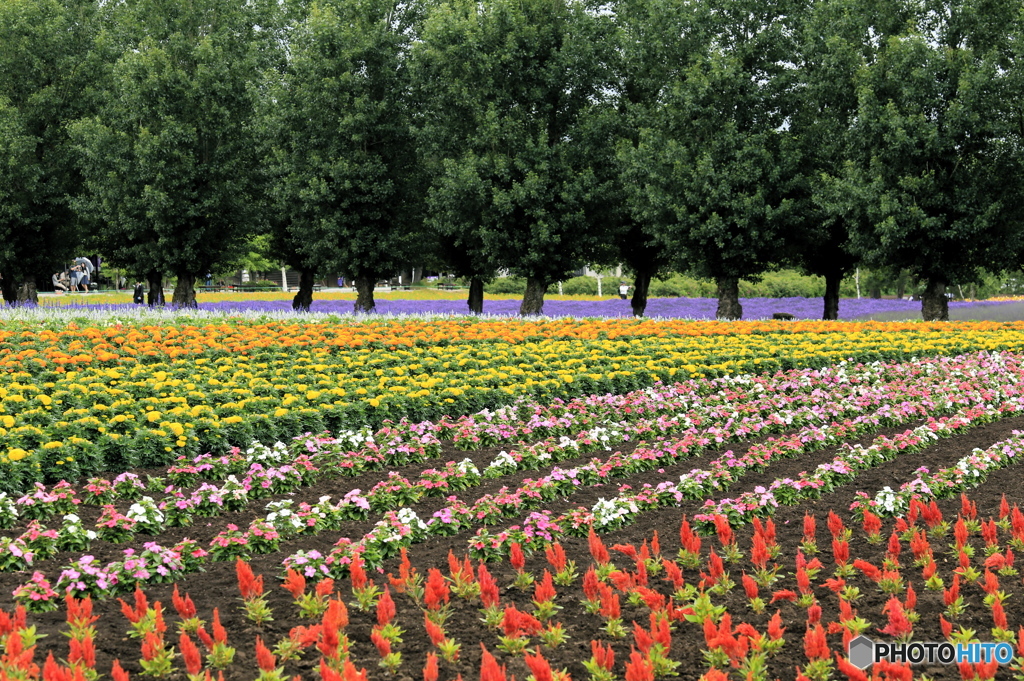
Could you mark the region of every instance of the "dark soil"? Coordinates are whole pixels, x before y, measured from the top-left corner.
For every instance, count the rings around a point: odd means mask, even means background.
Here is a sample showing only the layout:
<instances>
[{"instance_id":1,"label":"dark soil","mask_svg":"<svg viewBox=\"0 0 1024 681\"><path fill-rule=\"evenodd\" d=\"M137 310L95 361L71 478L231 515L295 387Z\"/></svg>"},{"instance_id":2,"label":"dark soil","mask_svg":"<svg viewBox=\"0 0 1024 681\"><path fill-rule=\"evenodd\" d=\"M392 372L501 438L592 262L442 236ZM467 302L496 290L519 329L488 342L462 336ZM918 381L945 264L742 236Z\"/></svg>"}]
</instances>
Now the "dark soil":
<instances>
[{"instance_id":1,"label":"dark soil","mask_svg":"<svg viewBox=\"0 0 1024 681\"><path fill-rule=\"evenodd\" d=\"M852 525L849 507L858 489L872 493L887 485L894 488L913 478L915 469L948 467L976 447L985 448L1024 428L1024 418L1013 418L982 426L865 472L853 482L818 500L779 509L774 516L779 546L780 578L772 589L795 589L794 560L806 511L817 516L819 556L825 566L814 582L825 626L838 619L838 598L822 585L834 569L825 517L831 508L854 530L849 553L881 567L886 544L869 544L862 529ZM216 607L237 654L225 674L226 681L249 681L258 675L254 652L257 635L271 646L287 636L292 627L312 624L300 618L289 594L280 586L281 558L300 549L328 552L339 536L359 537L372 526L372 521L348 523L341 531L284 542L279 554L255 557L250 563L257 574L264 574L274 621L258 628L244 618L233 563L211 563L203 573L189 575L178 583L182 593L189 593L207 622ZM561 543L581 575L571 587L557 586L558 621L562 622L569 639L558 648L542 650L554 669L565 669L576 680L589 678L581 662L589 659L591 639L610 642L616 653L615 676L621 678L633 643L632 622L648 627L648 608L629 604L622 596L622 618L629 633L624 639L608 639L600 616L587 614L582 605L582 575L591 562L586 539L570 538ZM456 664L441 663L440 679L478 679L482 642L520 680L530 674L522 659L497 651L498 635L480 623L479 601L453 598L445 630L463 646ZM761 614L752 613L739 582L747 562L727 566L737 588L712 600L727 607L735 623L748 622L763 633L770 615L780 609L787 630L785 647L770 662L770 678L794 679L796 666L806 666L802 640L806 612L795 603L780 601ZM131 629L115 598L95 603L97 669L106 676L115 657L133 676L140 673L140 642L126 634ZM674 558L678 550L680 519L700 508L701 502L685 502L682 507L642 513L635 524L603 536L605 543L640 545L658 533L663 557ZM394 649L402 654L402 664L394 679L419 679L430 645L424 631L422 610L406 595L393 594L397 607L396 623L406 632ZM915 640L941 640L938 615L943 611L942 592L926 591L919 568L912 567L909 546L903 542L902 576L917 592ZM701 624L676 622L671 649L681 679L696 679L708 669L701 652L705 647ZM1012 468L998 472L971 493L982 519L997 515L1004 493L1011 504L1024 505L1020 470ZM390 678L369 638L376 616L349 607L351 658L374 679ZM230 522L243 527L260 515L267 500L256 502L250 510L205 520L189 528L169 530L150 539L168 547L187 536L205 545ZM433 538L408 550L414 567L424 576L432 566L447 572L449 550L462 557L472 531L454 537ZM833 448L795 459L785 459L742 478L730 495L809 469L835 456ZM40 665L50 651L60 660L69 654L63 611L29 615L40 636L35 660ZM356 487L366 491L387 473L374 473L355 478L331 478L288 496L313 503L322 495L337 497ZM887 623L882 608L886 600L874 584L858 573L847 582L859 586L862 596L855 605L860 616L873 623L867 634L882 639L876 630ZM954 624L975 629L982 641L990 640L991 617L978 584L962 586L967 608ZM516 574L507 562L488 565L501 587L502 602L532 612L532 590L521 591L512 586ZM1000 577L1001 588L1011 595L1005 606L1011 631L1024 623L1024 596L1020 577ZM694 459L615 482L636 487L669 479L702 464ZM599 497L615 495L615 486L585 488L572 497L545 507L557 512L575 506L591 506ZM177 645L177 616L171 607L171 584L145 587L150 601L162 601L169 626L167 640ZM299 660L284 664L285 677L316 678L319 655L310 647ZM947 551L952 532L932 542L941 575L949 585L957 559ZM531 471L491 481L459 495L468 500L543 473ZM29 577L29 573L0 573L0 604L9 612L13 607L10 592ZM103 563L120 559L126 546L97 541L89 551ZM468 453L446 449L441 462L471 456L481 469L497 453L497 449ZM55 580L61 567L81 555L68 552L35 566ZM412 508L425 519L444 502L438 498L428 498ZM945 518L952 523L960 509L959 498L938 502ZM527 558L527 570L539 577L547 566L543 553ZM932 678L955 678L954 668L920 668ZM668 596L673 590L668 582L652 574L649 587ZM980 572L985 555L980 536L971 536ZM611 559L623 570L634 569L627 557L613 550ZM399 469L411 479L436 460ZM740 549L749 551L751 528L738 529ZM353 603L348 579L336 582L336 591ZM79 513L89 526L99 511L84 506ZM833 651L841 651L841 636L833 633L828 639ZM719 543L710 537L704 539L704 555ZM172 678L185 678L180 656ZM700 580L696 571L684 570L687 583ZM887 539L894 523L886 521L882 534ZM705 461L724 452L725 448L701 456ZM387 580L384 574L371 575L379 585ZM395 560L384 571L398 573ZM1004 549L1010 534L1000 531ZM767 603L772 590L761 590ZM903 432L914 425L883 432ZM739 452L750 443L731 448Z\"/></svg>"}]
</instances>

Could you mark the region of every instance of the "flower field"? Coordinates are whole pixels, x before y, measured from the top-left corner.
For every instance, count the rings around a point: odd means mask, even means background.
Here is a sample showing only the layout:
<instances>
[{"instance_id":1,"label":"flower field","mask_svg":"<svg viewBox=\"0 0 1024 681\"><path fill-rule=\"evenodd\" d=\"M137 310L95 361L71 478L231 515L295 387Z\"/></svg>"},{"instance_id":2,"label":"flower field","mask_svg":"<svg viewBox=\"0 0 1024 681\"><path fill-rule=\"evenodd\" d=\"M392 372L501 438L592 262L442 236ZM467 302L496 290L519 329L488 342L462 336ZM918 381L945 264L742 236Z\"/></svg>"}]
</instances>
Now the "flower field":
<instances>
[{"instance_id":1,"label":"flower field","mask_svg":"<svg viewBox=\"0 0 1024 681\"><path fill-rule=\"evenodd\" d=\"M292 679L536 680L1024 678L1024 584L1014 560L1024 549L1020 462L1024 454L1024 326L1016 324L905 325L797 323L386 321L352 325L230 320L203 326L179 323L42 329L7 324L0 335L6 487L0 502L0 672L12 679ZM861 633L881 641L1008 641L1016 658L1001 666L977 660L952 667L880 663L862 672L848 663L845 644Z\"/></svg>"}]
</instances>

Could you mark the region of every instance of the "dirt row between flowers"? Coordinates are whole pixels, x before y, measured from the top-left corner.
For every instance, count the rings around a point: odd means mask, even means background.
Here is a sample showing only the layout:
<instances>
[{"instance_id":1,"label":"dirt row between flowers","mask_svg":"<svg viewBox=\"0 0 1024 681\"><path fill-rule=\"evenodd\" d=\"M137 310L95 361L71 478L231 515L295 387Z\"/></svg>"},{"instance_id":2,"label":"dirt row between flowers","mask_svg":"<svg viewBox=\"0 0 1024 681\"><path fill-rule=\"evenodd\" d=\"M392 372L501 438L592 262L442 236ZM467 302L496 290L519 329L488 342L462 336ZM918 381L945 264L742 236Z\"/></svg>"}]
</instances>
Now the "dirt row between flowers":
<instances>
[{"instance_id":1,"label":"dirt row between flowers","mask_svg":"<svg viewBox=\"0 0 1024 681\"><path fill-rule=\"evenodd\" d=\"M237 655L224 676L229 680L255 679L254 643L257 635L270 645L287 636L292 627L313 623L300 618L290 595L278 585L282 558L300 549L327 552L338 536L358 537L371 528L377 515L370 520L346 523L342 530L285 541L278 553L253 557L252 568L266 577L268 600L275 620L258 629L243 617L233 563L209 563L205 573L189 575L178 582L183 593L189 592L207 622L216 607ZM975 448L985 448L1024 428L1024 416L980 426L869 470L820 499L778 509L775 516L783 577L770 589L794 589L793 560L802 535L804 512L816 514L824 580L833 567L824 515L832 508L850 524L848 508L857 489L873 493L885 486L895 487L913 478L915 469L948 467ZM394 677L376 665L380 658L369 638L375 615L350 608L349 636L353 661L370 671L370 678L419 679L430 644L424 632L422 610L406 596L396 594L397 622L406 632L394 649L402 653L403 663ZM570 587L557 587L558 616L569 638L561 647L543 650L554 669L564 668L576 679L588 678L582 662L590 657L591 639L609 641L616 653L618 674L629 655L633 635L612 640L602 631L603 619L583 610L580 578ZM480 623L479 601L454 600L444 629L463 646L457 663L441 663L441 679L477 678L483 642L516 677L524 680L529 673L521 659L495 651L497 633L486 631ZM759 614L751 613L742 589L738 587L714 598L715 604L726 606L736 621L747 621L763 633L770 615L780 608L787 631L785 648L771 663L771 678L794 679L796 665L805 663L802 646L804 609L783 600ZM128 672L139 672L140 642L128 636L129 626L115 598L97 603L97 666L104 674L116 657ZM613 496L621 484L638 487L676 478L730 449L740 454L756 441L747 441L601 486L586 487L566 499L547 503L544 508L557 512ZM641 544L657 531L663 556L673 558L679 548L679 519L697 512L703 501L684 501L680 507L642 513L634 524L603 536L607 544ZM152 537L139 537L136 544L151 540L168 547L186 536L204 546L229 523L246 526L272 498L253 502L249 511L200 520L193 527L172 529ZM778 478L793 477L833 458L837 448L833 447L792 459L775 460L762 471L747 473L729 492L730 497ZM706 646L700 624L678 621L673 638L671 658L680 661L680 678L695 679L706 669L701 651ZM970 494L983 518L996 514L1004 491L1012 503L1024 503L1018 470L1011 468L995 472L989 480ZM474 531L466 530L453 537L433 537L409 548L412 563L424 576L430 566L446 570L449 549L462 556ZM918 569L905 565L902 576L917 590L919 619L915 640L940 640L938 615L943 609L942 592L926 591ZM368 489L387 474L377 473L327 479L285 497L314 504L322 494L337 498L354 488ZM51 651L60 659L67 655L62 612L30 615L40 635L39 658ZM877 628L886 624L882 609L885 600L876 587L859 575L849 581L860 586L862 597L856 603L857 610ZM511 587L516 572L505 562L489 565L501 588L501 600L529 612L533 593ZM979 587L965 587L966 612L957 623L984 633L992 626ZM461 498L476 498L541 474L537 471L521 471L464 491ZM850 555L881 565L886 544L869 544L857 528L850 543ZM1012 624L1024 622L1020 579L1003 579L1002 589L1012 594L1006 608ZM567 538L561 543L582 574L590 561L586 539ZM309 648L300 660L282 665L287 673L314 679L318 655ZM440 462L470 457L482 469L502 448L466 453L446 446ZM172 630L177 619L170 606L170 584L145 587L151 601L161 601ZM101 563L121 559L125 546L96 540L90 551ZM936 543L936 561L948 584L957 558L944 551L952 536ZM831 592L817 588L823 623L837 620L838 601ZM10 592L27 578L27 573L1 573L2 604L10 611ZM622 601L622 621L648 625L648 609ZM55 578L61 567L81 554L65 552L36 566ZM427 518L445 502L433 496L411 506L421 518ZM868 445L878 434L891 435L911 429L917 424L885 429L850 442ZM437 459L396 469L409 478L437 463ZM539 576L547 565L542 554L527 558L527 569ZM674 589L658 575L650 577L650 587L667 595ZM959 509L959 501L943 501L938 505L951 520ZM750 548L750 527L738 530L740 549ZM632 569L631 560L613 551L613 560L624 570ZM567 469L602 454L594 454L558 464ZM348 580L339 580L335 588L351 602ZM746 564L726 565L736 583ZM93 507L83 507L80 513L88 526ZM687 569L685 579L696 584L699 574ZM840 636L828 639L834 650L840 650ZM717 541L705 537L704 554ZM979 538L974 538L980 560L984 557ZM388 562L384 571L397 572L395 561ZM887 538L893 523L887 522L882 534ZM379 584L387 581L383 575L371 575ZM498 528L515 523L507 518Z\"/></svg>"}]
</instances>

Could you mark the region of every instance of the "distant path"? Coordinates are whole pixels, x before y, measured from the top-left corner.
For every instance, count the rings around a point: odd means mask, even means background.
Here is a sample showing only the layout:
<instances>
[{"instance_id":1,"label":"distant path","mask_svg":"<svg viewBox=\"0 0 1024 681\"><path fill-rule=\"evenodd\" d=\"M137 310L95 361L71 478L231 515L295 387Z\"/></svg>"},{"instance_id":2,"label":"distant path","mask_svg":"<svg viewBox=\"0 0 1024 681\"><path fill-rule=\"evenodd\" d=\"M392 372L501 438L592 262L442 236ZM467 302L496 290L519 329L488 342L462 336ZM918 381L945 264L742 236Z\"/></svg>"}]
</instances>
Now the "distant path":
<instances>
[{"instance_id":1,"label":"distant path","mask_svg":"<svg viewBox=\"0 0 1024 681\"><path fill-rule=\"evenodd\" d=\"M1004 322L1024 320L1024 301L1008 301L1006 302L980 302L966 307L949 307L949 320L976 321L997 321ZM854 317L855 321L875 320L880 321L897 321L922 320L919 307L917 311L894 311L873 313Z\"/></svg>"}]
</instances>

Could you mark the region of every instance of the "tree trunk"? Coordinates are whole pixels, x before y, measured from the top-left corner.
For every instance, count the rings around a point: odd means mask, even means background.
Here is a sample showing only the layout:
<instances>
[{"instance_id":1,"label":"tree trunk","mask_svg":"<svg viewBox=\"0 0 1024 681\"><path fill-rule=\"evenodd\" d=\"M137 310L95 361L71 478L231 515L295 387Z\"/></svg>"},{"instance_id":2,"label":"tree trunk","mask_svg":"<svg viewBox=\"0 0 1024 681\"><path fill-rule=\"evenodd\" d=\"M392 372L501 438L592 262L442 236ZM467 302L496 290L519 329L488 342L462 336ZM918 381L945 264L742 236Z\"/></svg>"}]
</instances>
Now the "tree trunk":
<instances>
[{"instance_id":1,"label":"tree trunk","mask_svg":"<svg viewBox=\"0 0 1024 681\"><path fill-rule=\"evenodd\" d=\"M638 270L635 275L634 282L634 292L631 301L632 310L635 317L643 317L645 312L648 299L649 288L652 277L652 272L648 270Z\"/></svg>"},{"instance_id":2,"label":"tree trunk","mask_svg":"<svg viewBox=\"0 0 1024 681\"><path fill-rule=\"evenodd\" d=\"M172 299L172 305L179 308L197 308L197 304L195 290L196 276L190 273L179 273L177 279Z\"/></svg>"},{"instance_id":3,"label":"tree trunk","mask_svg":"<svg viewBox=\"0 0 1024 681\"><path fill-rule=\"evenodd\" d=\"M478 277L471 277L470 282L467 304L471 312L478 315L483 312L484 288L483 278Z\"/></svg>"},{"instance_id":4,"label":"tree trunk","mask_svg":"<svg viewBox=\"0 0 1024 681\"><path fill-rule=\"evenodd\" d=\"M147 297L147 304L150 306L164 306L166 303L163 290L163 278L162 273L154 271L147 275L148 288Z\"/></svg>"},{"instance_id":5,"label":"tree trunk","mask_svg":"<svg viewBox=\"0 0 1024 681\"><path fill-rule=\"evenodd\" d=\"M718 301L718 305L716 313L716 318L722 320L738 320L742 318L742 307L739 301L739 294L738 277L716 277Z\"/></svg>"},{"instance_id":6,"label":"tree trunk","mask_svg":"<svg viewBox=\"0 0 1024 681\"><path fill-rule=\"evenodd\" d=\"M0 274L0 291L2 291L2 296L5 303L10 306L14 306L18 304L18 289L17 282L9 276L4 278Z\"/></svg>"},{"instance_id":7,"label":"tree trunk","mask_svg":"<svg viewBox=\"0 0 1024 681\"><path fill-rule=\"evenodd\" d=\"M17 289L17 305L26 305L24 304L38 305L38 291L36 282L33 278L21 282Z\"/></svg>"},{"instance_id":8,"label":"tree trunk","mask_svg":"<svg viewBox=\"0 0 1024 681\"><path fill-rule=\"evenodd\" d=\"M946 281L940 277L930 277L922 294L922 317L924 321L948 321L948 299L946 295Z\"/></svg>"},{"instance_id":9,"label":"tree trunk","mask_svg":"<svg viewBox=\"0 0 1024 681\"><path fill-rule=\"evenodd\" d=\"M838 270L828 272L825 276L825 287L823 320L838 320L839 303L840 293L840 287L843 274Z\"/></svg>"},{"instance_id":10,"label":"tree trunk","mask_svg":"<svg viewBox=\"0 0 1024 681\"><path fill-rule=\"evenodd\" d=\"M357 293L357 298L354 305L354 313L373 313L375 310L375 303L373 295L375 284L375 279L367 277L355 277L354 282Z\"/></svg>"},{"instance_id":11,"label":"tree trunk","mask_svg":"<svg viewBox=\"0 0 1024 681\"><path fill-rule=\"evenodd\" d=\"M312 270L300 269L299 288L292 302L293 310L303 312L309 312L313 300L314 274Z\"/></svg>"},{"instance_id":12,"label":"tree trunk","mask_svg":"<svg viewBox=\"0 0 1024 681\"><path fill-rule=\"evenodd\" d=\"M535 277L527 277L526 287L520 308L520 316L527 316L538 315L543 314L544 295L548 284L542 279Z\"/></svg>"},{"instance_id":13,"label":"tree trunk","mask_svg":"<svg viewBox=\"0 0 1024 681\"><path fill-rule=\"evenodd\" d=\"M872 299L881 299L882 295L882 288L878 285L872 285L869 289L869 297Z\"/></svg>"}]
</instances>

